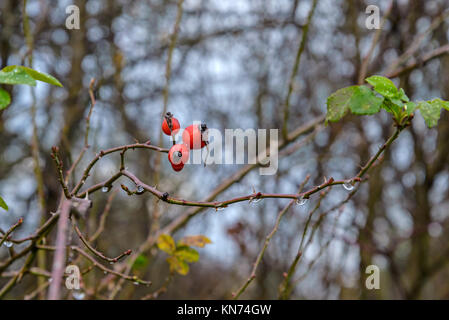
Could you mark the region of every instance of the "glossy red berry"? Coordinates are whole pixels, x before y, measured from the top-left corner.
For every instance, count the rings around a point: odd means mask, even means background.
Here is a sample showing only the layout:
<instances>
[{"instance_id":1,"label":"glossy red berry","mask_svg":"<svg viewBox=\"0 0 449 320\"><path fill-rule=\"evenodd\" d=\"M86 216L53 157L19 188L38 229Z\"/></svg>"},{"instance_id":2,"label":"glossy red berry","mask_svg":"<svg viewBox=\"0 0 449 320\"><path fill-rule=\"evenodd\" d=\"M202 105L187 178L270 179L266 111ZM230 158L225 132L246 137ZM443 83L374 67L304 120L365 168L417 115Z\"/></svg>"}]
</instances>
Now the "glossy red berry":
<instances>
[{"instance_id":1,"label":"glossy red berry","mask_svg":"<svg viewBox=\"0 0 449 320\"><path fill-rule=\"evenodd\" d=\"M198 149L202 148L206 146L208 142L207 133L207 127L204 123L200 125L191 125L186 128L183 132L182 137L184 145L188 146L191 149Z\"/></svg>"},{"instance_id":2,"label":"glossy red berry","mask_svg":"<svg viewBox=\"0 0 449 320\"><path fill-rule=\"evenodd\" d=\"M180 127L180 125L179 121L175 118L173 116L170 112L167 112L164 118L162 125L162 131L167 135L171 136L175 134L179 131Z\"/></svg>"},{"instance_id":3,"label":"glossy red berry","mask_svg":"<svg viewBox=\"0 0 449 320\"><path fill-rule=\"evenodd\" d=\"M174 171L178 172L182 170L184 166L184 165L185 164L181 163L177 165L172 164L172 167Z\"/></svg>"},{"instance_id":4,"label":"glossy red berry","mask_svg":"<svg viewBox=\"0 0 449 320\"><path fill-rule=\"evenodd\" d=\"M175 171L181 171L184 165L188 160L189 158L189 150L185 145L181 144L176 144L170 148L168 155L169 162L170 162L172 166Z\"/></svg>"}]
</instances>

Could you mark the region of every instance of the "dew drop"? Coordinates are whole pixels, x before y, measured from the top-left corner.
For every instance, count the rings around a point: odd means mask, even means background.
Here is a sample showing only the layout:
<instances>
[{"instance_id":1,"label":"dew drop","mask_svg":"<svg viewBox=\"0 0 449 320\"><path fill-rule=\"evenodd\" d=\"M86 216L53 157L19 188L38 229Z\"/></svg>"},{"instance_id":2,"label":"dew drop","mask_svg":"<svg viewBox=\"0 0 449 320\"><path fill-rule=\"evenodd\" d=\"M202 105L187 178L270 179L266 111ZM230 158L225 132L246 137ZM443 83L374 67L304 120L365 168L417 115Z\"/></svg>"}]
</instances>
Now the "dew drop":
<instances>
[{"instance_id":1,"label":"dew drop","mask_svg":"<svg viewBox=\"0 0 449 320\"><path fill-rule=\"evenodd\" d=\"M85 293L82 291L74 291L73 294L72 293L74 299L77 300L83 300L85 297Z\"/></svg>"},{"instance_id":2,"label":"dew drop","mask_svg":"<svg viewBox=\"0 0 449 320\"><path fill-rule=\"evenodd\" d=\"M103 186L102 188L102 192L105 193L109 192L110 188L109 186Z\"/></svg>"},{"instance_id":3,"label":"dew drop","mask_svg":"<svg viewBox=\"0 0 449 320\"><path fill-rule=\"evenodd\" d=\"M225 208L226 207L215 207L215 211L223 211Z\"/></svg>"},{"instance_id":4,"label":"dew drop","mask_svg":"<svg viewBox=\"0 0 449 320\"><path fill-rule=\"evenodd\" d=\"M249 200L249 204L253 206L255 206L264 199L262 198L253 198Z\"/></svg>"},{"instance_id":5,"label":"dew drop","mask_svg":"<svg viewBox=\"0 0 449 320\"><path fill-rule=\"evenodd\" d=\"M352 180L348 180L344 182L343 186L346 190L350 191L354 189L354 186Z\"/></svg>"},{"instance_id":6,"label":"dew drop","mask_svg":"<svg viewBox=\"0 0 449 320\"><path fill-rule=\"evenodd\" d=\"M144 189L140 184L137 188L137 193L141 193L144 192Z\"/></svg>"},{"instance_id":7,"label":"dew drop","mask_svg":"<svg viewBox=\"0 0 449 320\"><path fill-rule=\"evenodd\" d=\"M139 282L135 281L137 282L134 282L134 285L139 285Z\"/></svg>"},{"instance_id":8,"label":"dew drop","mask_svg":"<svg viewBox=\"0 0 449 320\"><path fill-rule=\"evenodd\" d=\"M302 198L298 198L296 201L296 204L300 206L305 205L307 203L308 199L309 198L300 197Z\"/></svg>"},{"instance_id":9,"label":"dew drop","mask_svg":"<svg viewBox=\"0 0 449 320\"><path fill-rule=\"evenodd\" d=\"M13 246L13 243L9 241L6 241L2 244L6 247L9 248Z\"/></svg>"}]
</instances>

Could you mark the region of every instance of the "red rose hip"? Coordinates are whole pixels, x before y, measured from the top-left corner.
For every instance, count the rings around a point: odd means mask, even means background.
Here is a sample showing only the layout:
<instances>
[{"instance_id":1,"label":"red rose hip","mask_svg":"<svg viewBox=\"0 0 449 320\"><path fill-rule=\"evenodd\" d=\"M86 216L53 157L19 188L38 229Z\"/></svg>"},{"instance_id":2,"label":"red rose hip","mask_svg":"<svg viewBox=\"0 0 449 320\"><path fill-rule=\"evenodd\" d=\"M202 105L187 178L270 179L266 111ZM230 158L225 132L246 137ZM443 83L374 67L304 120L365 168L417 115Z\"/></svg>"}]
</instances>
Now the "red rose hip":
<instances>
[{"instance_id":1,"label":"red rose hip","mask_svg":"<svg viewBox=\"0 0 449 320\"><path fill-rule=\"evenodd\" d=\"M179 131L180 127L180 125L179 121L175 118L173 116L170 112L167 112L164 118L162 125L162 131L167 135L171 136L175 134Z\"/></svg>"},{"instance_id":2,"label":"red rose hip","mask_svg":"<svg viewBox=\"0 0 449 320\"><path fill-rule=\"evenodd\" d=\"M175 171L181 170L185 163L188 161L189 157L189 150L185 145L181 144L176 144L170 148L168 155L169 162L170 162L172 166ZM179 170L175 169L179 167L180 167Z\"/></svg>"},{"instance_id":3,"label":"red rose hip","mask_svg":"<svg viewBox=\"0 0 449 320\"><path fill-rule=\"evenodd\" d=\"M207 131L207 127L205 123L200 125L195 124L187 127L184 131L182 135L182 137L184 145L185 145L191 149L199 149L205 147L208 143Z\"/></svg>"}]
</instances>

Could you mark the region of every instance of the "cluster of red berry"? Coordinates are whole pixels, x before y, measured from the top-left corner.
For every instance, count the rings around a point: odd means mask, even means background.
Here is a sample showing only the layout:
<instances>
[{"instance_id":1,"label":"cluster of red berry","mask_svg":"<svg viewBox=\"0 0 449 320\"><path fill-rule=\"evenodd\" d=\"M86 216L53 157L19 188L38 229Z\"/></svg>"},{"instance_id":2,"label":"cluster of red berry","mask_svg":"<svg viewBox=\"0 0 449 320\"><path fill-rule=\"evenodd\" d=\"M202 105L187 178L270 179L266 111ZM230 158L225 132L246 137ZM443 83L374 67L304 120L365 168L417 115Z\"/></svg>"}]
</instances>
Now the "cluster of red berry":
<instances>
[{"instance_id":1,"label":"cluster of red berry","mask_svg":"<svg viewBox=\"0 0 449 320\"><path fill-rule=\"evenodd\" d=\"M207 125L203 123L199 125L191 125L186 128L185 129L182 135L182 144L175 144L175 141L173 140L174 145L170 149L168 155L168 159L175 171L181 171L189 158L189 151L192 149L200 149L204 147L208 144L207 129ZM180 122L169 112L167 112L162 123L162 131L167 135L174 137L180 130Z\"/></svg>"}]
</instances>

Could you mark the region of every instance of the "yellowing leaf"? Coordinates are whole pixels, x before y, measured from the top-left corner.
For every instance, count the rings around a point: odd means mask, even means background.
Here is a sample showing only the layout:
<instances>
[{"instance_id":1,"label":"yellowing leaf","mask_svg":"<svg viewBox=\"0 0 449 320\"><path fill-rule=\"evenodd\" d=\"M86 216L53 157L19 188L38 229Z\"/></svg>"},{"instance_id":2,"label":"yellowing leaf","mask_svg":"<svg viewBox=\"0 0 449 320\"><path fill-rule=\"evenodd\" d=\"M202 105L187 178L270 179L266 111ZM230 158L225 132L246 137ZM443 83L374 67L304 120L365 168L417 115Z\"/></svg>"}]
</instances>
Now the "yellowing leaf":
<instances>
[{"instance_id":1,"label":"yellowing leaf","mask_svg":"<svg viewBox=\"0 0 449 320\"><path fill-rule=\"evenodd\" d=\"M213 242L207 237L203 235L195 235L193 236L187 236L180 240L179 243L183 245L190 246L203 247L207 244L209 244Z\"/></svg>"},{"instance_id":2,"label":"yellowing leaf","mask_svg":"<svg viewBox=\"0 0 449 320\"><path fill-rule=\"evenodd\" d=\"M163 251L167 252L169 254L173 254L176 248L175 243L173 239L170 235L166 234L163 234L159 236L157 243L158 248Z\"/></svg>"},{"instance_id":3,"label":"yellowing leaf","mask_svg":"<svg viewBox=\"0 0 449 320\"><path fill-rule=\"evenodd\" d=\"M189 271L189 267L187 263L184 261L175 256L171 256L167 258L167 262L168 262L170 267L170 271L175 271L180 274L183 275L187 275Z\"/></svg>"},{"instance_id":4,"label":"yellowing leaf","mask_svg":"<svg viewBox=\"0 0 449 320\"><path fill-rule=\"evenodd\" d=\"M187 246L178 246L174 254L177 257L182 260L190 263L197 262L199 259L199 253L194 249Z\"/></svg>"}]
</instances>

